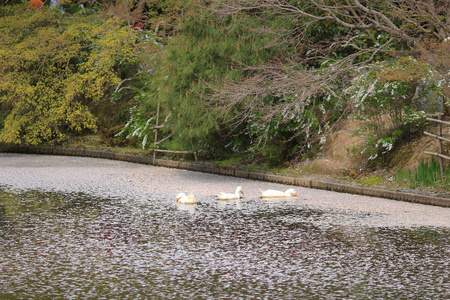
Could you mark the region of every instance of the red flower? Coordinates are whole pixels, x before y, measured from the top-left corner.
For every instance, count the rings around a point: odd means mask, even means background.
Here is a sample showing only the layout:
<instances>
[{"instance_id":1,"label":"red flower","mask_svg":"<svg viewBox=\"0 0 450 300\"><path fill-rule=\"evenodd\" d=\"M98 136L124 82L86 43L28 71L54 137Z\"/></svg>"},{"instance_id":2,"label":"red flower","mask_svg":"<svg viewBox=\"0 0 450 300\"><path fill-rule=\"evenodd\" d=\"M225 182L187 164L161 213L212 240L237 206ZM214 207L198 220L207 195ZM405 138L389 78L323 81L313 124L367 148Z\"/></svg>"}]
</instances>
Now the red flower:
<instances>
[{"instance_id":1,"label":"red flower","mask_svg":"<svg viewBox=\"0 0 450 300\"><path fill-rule=\"evenodd\" d=\"M43 6L43 2L40 0L30 0L29 5L30 8L38 9L42 7Z\"/></svg>"},{"instance_id":2,"label":"red flower","mask_svg":"<svg viewBox=\"0 0 450 300\"><path fill-rule=\"evenodd\" d=\"M132 27L133 29L138 30L143 30L143 24L141 19L139 22L135 23Z\"/></svg>"}]
</instances>

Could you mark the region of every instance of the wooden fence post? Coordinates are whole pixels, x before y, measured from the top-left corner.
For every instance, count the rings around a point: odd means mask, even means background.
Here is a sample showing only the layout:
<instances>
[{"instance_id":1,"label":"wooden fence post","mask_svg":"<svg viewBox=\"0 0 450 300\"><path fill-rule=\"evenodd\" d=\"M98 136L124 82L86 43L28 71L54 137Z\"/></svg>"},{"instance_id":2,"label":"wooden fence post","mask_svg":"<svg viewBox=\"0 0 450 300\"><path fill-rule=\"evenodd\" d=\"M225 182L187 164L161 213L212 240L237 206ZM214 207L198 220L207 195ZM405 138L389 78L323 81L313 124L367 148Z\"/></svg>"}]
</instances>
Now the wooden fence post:
<instances>
[{"instance_id":1,"label":"wooden fence post","mask_svg":"<svg viewBox=\"0 0 450 300\"><path fill-rule=\"evenodd\" d=\"M153 165L155 164L156 158L156 153L155 149L158 136L158 128L157 128L159 124L159 120L160 106L160 102L158 102L157 108L156 123L155 134L153 146Z\"/></svg>"},{"instance_id":2,"label":"wooden fence post","mask_svg":"<svg viewBox=\"0 0 450 300\"><path fill-rule=\"evenodd\" d=\"M156 149L156 145L158 144L158 130L166 126L164 124L160 125L159 124L160 106L160 102L158 102L156 116L156 125L152 127L149 128L149 131L153 129L155 133L153 147L153 155L152 164L155 165L156 159L156 153L159 152L164 153L185 154L194 154L195 160L196 161L198 160L197 153L198 152L192 151L180 151L164 150ZM167 137L162 139L161 142L165 141L166 139L170 137L170 136Z\"/></svg>"},{"instance_id":3,"label":"wooden fence post","mask_svg":"<svg viewBox=\"0 0 450 300\"><path fill-rule=\"evenodd\" d=\"M439 155L440 171L442 183L444 180L444 172L443 159L441 155L440 157ZM439 152L442 156L443 155L443 148L442 139L438 139L439 143ZM438 123L439 136L442 137L442 123ZM437 115L439 120L441 120L443 113L438 113Z\"/></svg>"}]
</instances>

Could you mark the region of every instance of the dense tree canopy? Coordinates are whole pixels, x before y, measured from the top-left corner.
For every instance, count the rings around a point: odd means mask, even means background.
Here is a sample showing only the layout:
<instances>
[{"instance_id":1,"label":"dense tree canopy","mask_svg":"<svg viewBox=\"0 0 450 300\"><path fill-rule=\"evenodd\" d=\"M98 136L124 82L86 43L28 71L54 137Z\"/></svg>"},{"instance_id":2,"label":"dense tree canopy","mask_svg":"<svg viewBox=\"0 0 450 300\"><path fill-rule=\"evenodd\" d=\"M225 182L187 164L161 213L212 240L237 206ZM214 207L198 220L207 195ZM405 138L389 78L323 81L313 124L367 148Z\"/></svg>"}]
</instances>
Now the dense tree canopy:
<instances>
[{"instance_id":1,"label":"dense tree canopy","mask_svg":"<svg viewBox=\"0 0 450 300\"><path fill-rule=\"evenodd\" d=\"M320 146L325 140L327 132L351 112L366 120L372 121L372 157L391 148L396 139L407 137L416 132L426 114L441 109L442 104L439 95L448 80L448 28L448 1L281 1L274 0L226 1L193 1L187 6L176 35L166 48L163 62L155 77L154 90L147 103L161 102L166 115L166 129L171 146L178 145L203 149L226 149L238 152L247 150L278 160L289 154L301 154ZM377 121L376 116L387 115L382 121Z\"/></svg>"},{"instance_id":2,"label":"dense tree canopy","mask_svg":"<svg viewBox=\"0 0 450 300\"><path fill-rule=\"evenodd\" d=\"M123 76L139 70L126 71L131 67L136 67L140 48L143 44L134 30L116 16L85 9L71 15L63 14L58 9L41 8L37 11L24 5L2 8L0 22L0 31L2 38L0 42L0 72L2 79L0 83L0 102L2 115L0 141L8 143L18 143L37 144L47 141L53 142L61 140L67 130L78 132L87 129L96 131L98 122L92 113L93 108L107 97L111 97L123 82ZM150 53L153 47L146 47Z\"/></svg>"},{"instance_id":3,"label":"dense tree canopy","mask_svg":"<svg viewBox=\"0 0 450 300\"><path fill-rule=\"evenodd\" d=\"M449 97L450 0L396 0L382 1L344 0L231 0L211 1L141 0L131 1L109 0L101 2L89 1L90 10L71 9L69 17L44 7L38 12L19 5L0 8L0 30L6 39L0 43L0 54L5 61L0 71L5 80L0 84L2 141L36 143L57 138L62 134L61 129L95 129L96 123L90 107L98 101L124 99L132 106L129 121L118 135L138 140L143 147L163 147L178 150L203 150L205 154L216 156L226 153L249 153L263 156L276 163L316 151L326 139L326 135L343 119L352 114L370 123L371 137L367 147L370 158L390 151L398 140L411 137L422 125L426 114L449 110L444 100ZM163 134L160 141L152 140L158 106L161 113L159 124ZM63 0L64 5L78 5L83 1ZM22 14L20 26L17 17Z\"/></svg>"}]
</instances>

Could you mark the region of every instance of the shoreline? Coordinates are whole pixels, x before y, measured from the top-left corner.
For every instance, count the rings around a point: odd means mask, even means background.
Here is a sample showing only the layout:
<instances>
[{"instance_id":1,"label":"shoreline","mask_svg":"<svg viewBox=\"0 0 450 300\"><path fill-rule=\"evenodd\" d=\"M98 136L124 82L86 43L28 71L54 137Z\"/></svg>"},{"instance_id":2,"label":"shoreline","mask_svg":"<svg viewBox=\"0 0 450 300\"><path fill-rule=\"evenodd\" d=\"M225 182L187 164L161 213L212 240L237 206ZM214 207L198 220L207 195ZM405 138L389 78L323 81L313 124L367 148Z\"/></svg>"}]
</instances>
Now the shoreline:
<instances>
[{"instance_id":1,"label":"shoreline","mask_svg":"<svg viewBox=\"0 0 450 300\"><path fill-rule=\"evenodd\" d=\"M181 169L206 173L270 182L336 192L357 195L375 197L401 201L446 207L450 207L450 195L435 194L429 193L416 193L413 191L401 191L376 187L371 187L358 184L353 184L311 177L299 177L279 175L255 172L209 165L202 162L185 162L162 159L156 159L153 165L153 158L148 156L116 153L104 150L94 150L78 148L48 147L43 147L18 145L4 147L0 152L9 153L40 154L50 155L73 156L98 158L130 162L147 165L152 165L177 169Z\"/></svg>"},{"instance_id":2,"label":"shoreline","mask_svg":"<svg viewBox=\"0 0 450 300\"><path fill-rule=\"evenodd\" d=\"M258 214L260 208L268 206L283 211L295 210L305 212L294 217L290 217L291 221L302 222L313 216L320 217L328 223L353 231L366 230L363 228L423 228L434 227L446 230L450 229L450 209L437 206L373 197L282 184L215 174L114 160L85 157L8 153L0 153L0 186L4 192L15 194L20 198L27 193L44 193L49 200L59 194L64 194L118 201L131 209L131 214L142 214L147 207L155 207L176 214L180 214L190 219L202 218L204 210L215 209L243 216L250 214ZM284 190L295 187L298 197L267 199L260 198L260 190L271 189ZM241 199L224 201L217 199L218 192L233 192L240 184L245 193ZM199 203L188 205L180 205L174 200L178 192L193 193ZM284 220L283 213L276 220Z\"/></svg>"}]
</instances>

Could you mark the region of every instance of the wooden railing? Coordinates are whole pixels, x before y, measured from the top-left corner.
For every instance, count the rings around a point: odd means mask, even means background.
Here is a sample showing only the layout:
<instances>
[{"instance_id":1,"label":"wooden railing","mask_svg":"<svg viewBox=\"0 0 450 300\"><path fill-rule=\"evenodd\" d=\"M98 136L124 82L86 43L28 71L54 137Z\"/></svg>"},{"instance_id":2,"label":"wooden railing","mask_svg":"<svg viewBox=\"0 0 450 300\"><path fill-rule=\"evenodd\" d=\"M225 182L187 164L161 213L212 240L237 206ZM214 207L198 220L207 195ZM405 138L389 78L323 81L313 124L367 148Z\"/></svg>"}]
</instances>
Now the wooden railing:
<instances>
[{"instance_id":1,"label":"wooden railing","mask_svg":"<svg viewBox=\"0 0 450 300\"><path fill-rule=\"evenodd\" d=\"M448 122L441 120L443 113L439 113L435 115L437 115L438 119L428 118L426 120L431 122L435 122L438 123L438 130L439 134L438 135L430 133L425 131L424 134L426 135L437 139L439 143L439 153L424 151L425 154L429 154L435 156L437 156L439 159L440 168L441 180L444 180L445 175L444 172L444 166L443 159L450 160L450 157L443 154L443 141L448 142L450 142L450 139L444 138L442 135L442 125L450 125L450 122Z\"/></svg>"},{"instance_id":2,"label":"wooden railing","mask_svg":"<svg viewBox=\"0 0 450 300\"><path fill-rule=\"evenodd\" d=\"M198 152L192 151L182 151L164 150L156 149L156 145L162 142L168 138L170 137L167 137L159 141L158 140L158 130L162 128L164 128L164 123L163 125L159 125L160 104L161 103L158 103L157 108L156 122L156 126L149 128L150 130L154 130L155 135L154 136L154 144L153 149L151 149L153 152L153 164L155 164L156 157L156 153L158 152L162 153L183 154L193 154L196 162L198 160L197 153Z\"/></svg>"}]
</instances>

